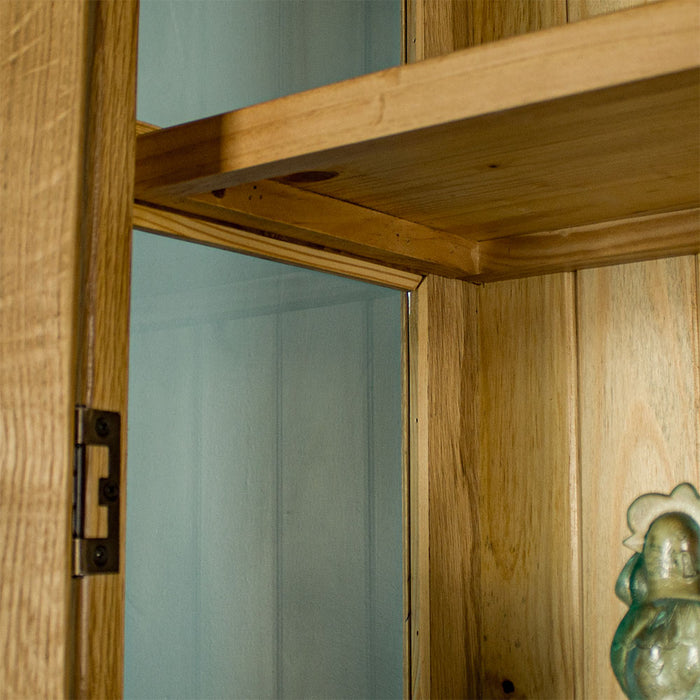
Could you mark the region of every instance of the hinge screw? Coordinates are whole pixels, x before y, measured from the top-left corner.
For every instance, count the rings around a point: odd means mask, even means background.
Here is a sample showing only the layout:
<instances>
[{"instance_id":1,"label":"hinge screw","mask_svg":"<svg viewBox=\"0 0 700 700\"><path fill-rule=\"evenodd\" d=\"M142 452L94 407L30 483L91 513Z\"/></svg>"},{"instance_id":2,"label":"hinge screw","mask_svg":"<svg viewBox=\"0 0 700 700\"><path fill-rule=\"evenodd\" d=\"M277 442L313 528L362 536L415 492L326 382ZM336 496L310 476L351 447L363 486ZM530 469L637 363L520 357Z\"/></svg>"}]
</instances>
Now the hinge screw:
<instances>
[{"instance_id":1,"label":"hinge screw","mask_svg":"<svg viewBox=\"0 0 700 700\"><path fill-rule=\"evenodd\" d=\"M95 547L93 555L93 563L98 566L104 566L107 562L107 549L104 545L99 545Z\"/></svg>"},{"instance_id":2,"label":"hinge screw","mask_svg":"<svg viewBox=\"0 0 700 700\"><path fill-rule=\"evenodd\" d=\"M102 491L104 499L111 502L117 500L119 493L119 489L118 485L112 482L108 482L104 484Z\"/></svg>"},{"instance_id":3,"label":"hinge screw","mask_svg":"<svg viewBox=\"0 0 700 700\"><path fill-rule=\"evenodd\" d=\"M109 434L110 430L108 421L103 417L101 416L96 419L95 424L95 431L98 436L104 438Z\"/></svg>"}]
</instances>

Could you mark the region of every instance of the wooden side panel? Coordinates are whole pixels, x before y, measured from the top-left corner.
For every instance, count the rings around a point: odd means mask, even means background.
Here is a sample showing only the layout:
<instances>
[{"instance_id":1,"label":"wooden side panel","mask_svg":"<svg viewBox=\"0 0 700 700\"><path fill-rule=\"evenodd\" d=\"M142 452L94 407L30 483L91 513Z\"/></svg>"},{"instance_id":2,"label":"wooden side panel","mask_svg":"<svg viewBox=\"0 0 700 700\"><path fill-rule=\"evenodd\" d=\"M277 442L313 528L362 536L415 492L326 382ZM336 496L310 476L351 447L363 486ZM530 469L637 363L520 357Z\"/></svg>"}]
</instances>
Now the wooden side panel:
<instances>
[{"instance_id":1,"label":"wooden side panel","mask_svg":"<svg viewBox=\"0 0 700 700\"><path fill-rule=\"evenodd\" d=\"M82 162L81 155L84 102L84 66L88 27L87 2L48 3L20 0L0 3L0 122L0 209L2 213L0 248L0 694L7 698L59 698L69 695L70 615L70 522L76 309L75 305Z\"/></svg>"},{"instance_id":2,"label":"wooden side panel","mask_svg":"<svg viewBox=\"0 0 700 700\"><path fill-rule=\"evenodd\" d=\"M584 609L584 697L624 698L609 664L609 650L614 632L627 607L614 596L615 579L631 553L620 544L627 535L626 510L636 496L652 491L667 492L683 479L700 484L700 395L698 333L698 273L693 268L698 256L578 272L580 387L580 431L582 486L581 527L586 534L582 548L582 585ZM567 0L569 22L645 4L648 0Z\"/></svg>"},{"instance_id":3,"label":"wooden side panel","mask_svg":"<svg viewBox=\"0 0 700 700\"><path fill-rule=\"evenodd\" d=\"M83 215L83 250L81 317L77 402L103 409L118 411L122 414L122 495L125 484L129 287L135 139L135 92L137 0L105 0L93 4L94 28L90 81L89 116L85 169L88 188ZM121 498L122 552L120 574L88 577L76 581L78 640L76 655L76 693L78 697L110 698L122 696L125 498Z\"/></svg>"},{"instance_id":4,"label":"wooden side panel","mask_svg":"<svg viewBox=\"0 0 700 700\"><path fill-rule=\"evenodd\" d=\"M581 625L578 585L579 563L579 535L577 522L578 472L576 441L576 373L573 275L564 274L489 285L483 289L480 308L481 428L480 518L482 543L483 655L486 697L575 697L579 673Z\"/></svg>"},{"instance_id":5,"label":"wooden side panel","mask_svg":"<svg viewBox=\"0 0 700 700\"><path fill-rule=\"evenodd\" d=\"M698 453L698 417L700 410L698 379L697 271L694 256L679 258L580 272L578 287L579 320L581 461L582 485L583 572L585 697L623 697L613 676L608 658L610 642L627 607L614 596L615 580L631 552L621 545L627 534L626 509L637 496L652 491L667 493L682 480L700 484Z\"/></svg>"}]
</instances>

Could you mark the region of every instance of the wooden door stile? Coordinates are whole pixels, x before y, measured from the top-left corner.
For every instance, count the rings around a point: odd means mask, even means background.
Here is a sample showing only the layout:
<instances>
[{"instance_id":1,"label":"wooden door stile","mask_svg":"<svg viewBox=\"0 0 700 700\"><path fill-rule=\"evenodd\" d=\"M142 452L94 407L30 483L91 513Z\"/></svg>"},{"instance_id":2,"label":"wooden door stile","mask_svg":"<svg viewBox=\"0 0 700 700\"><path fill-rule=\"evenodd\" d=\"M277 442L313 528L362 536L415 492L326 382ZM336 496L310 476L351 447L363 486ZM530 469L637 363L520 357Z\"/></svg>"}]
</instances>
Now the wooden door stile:
<instances>
[{"instance_id":1,"label":"wooden door stile","mask_svg":"<svg viewBox=\"0 0 700 700\"><path fill-rule=\"evenodd\" d=\"M410 387L408 395L409 435L409 510L411 601L410 647L411 697L427 699L433 697L479 697L482 693L479 550L481 545L476 507L478 500L478 383L474 374L478 365L478 289L465 282L429 274L410 296L408 346ZM406 14L407 60L412 63L455 50L461 29L456 23L455 3L432 3L429 7L420 0L408 0Z\"/></svg>"},{"instance_id":2,"label":"wooden door stile","mask_svg":"<svg viewBox=\"0 0 700 700\"><path fill-rule=\"evenodd\" d=\"M430 275L410 297L409 355L411 371L409 405L410 425L411 637L412 697L477 697L481 695L480 650L480 600L478 504L478 454L476 402L477 305L478 287Z\"/></svg>"},{"instance_id":3,"label":"wooden door stile","mask_svg":"<svg viewBox=\"0 0 700 700\"><path fill-rule=\"evenodd\" d=\"M72 492L77 275L79 264L80 201L84 193L82 183L82 148L85 106L85 71L89 22L88 2L52 3L19 0L0 2L0 92L3 97L0 135L2 226L0 238L0 520L0 692L5 698L66 697L71 693L72 620L70 614L70 519Z\"/></svg>"},{"instance_id":4,"label":"wooden door stile","mask_svg":"<svg viewBox=\"0 0 700 700\"><path fill-rule=\"evenodd\" d=\"M83 208L82 254L78 370L76 403L100 409L120 412L122 419L120 573L88 576L74 581L76 605L77 647L75 663L75 696L81 698L121 698L123 685L125 521L125 478L130 263L135 138L135 88L138 5L136 0L102 0L93 4L92 59L90 63L87 136L85 158L86 195ZM87 518L97 518L97 513L87 513Z\"/></svg>"}]
</instances>

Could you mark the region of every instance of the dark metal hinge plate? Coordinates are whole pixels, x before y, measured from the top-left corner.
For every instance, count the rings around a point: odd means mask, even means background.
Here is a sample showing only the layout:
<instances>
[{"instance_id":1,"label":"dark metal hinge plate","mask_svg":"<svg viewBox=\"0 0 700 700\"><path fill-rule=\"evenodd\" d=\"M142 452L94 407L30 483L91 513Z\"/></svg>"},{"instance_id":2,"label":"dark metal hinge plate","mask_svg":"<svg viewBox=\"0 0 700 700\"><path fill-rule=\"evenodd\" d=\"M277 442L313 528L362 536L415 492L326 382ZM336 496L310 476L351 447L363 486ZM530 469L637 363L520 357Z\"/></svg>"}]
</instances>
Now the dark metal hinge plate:
<instances>
[{"instance_id":1,"label":"dark metal hinge plate","mask_svg":"<svg viewBox=\"0 0 700 700\"><path fill-rule=\"evenodd\" d=\"M73 524L73 575L79 577L90 574L119 572L120 542L120 482L121 418L119 413L78 406L75 413ZM86 498L89 466L87 457L89 445L105 446L108 450L108 475L98 480L98 504L107 508L107 537L85 538Z\"/></svg>"}]
</instances>

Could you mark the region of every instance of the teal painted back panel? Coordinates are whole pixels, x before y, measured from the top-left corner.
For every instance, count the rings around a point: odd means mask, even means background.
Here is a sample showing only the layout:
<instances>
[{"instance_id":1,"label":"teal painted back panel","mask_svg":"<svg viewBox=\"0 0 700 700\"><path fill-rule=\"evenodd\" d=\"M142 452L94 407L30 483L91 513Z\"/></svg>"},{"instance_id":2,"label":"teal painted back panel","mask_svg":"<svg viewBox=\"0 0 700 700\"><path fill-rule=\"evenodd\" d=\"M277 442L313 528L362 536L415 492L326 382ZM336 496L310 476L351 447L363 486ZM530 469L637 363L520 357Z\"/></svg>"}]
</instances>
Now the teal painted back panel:
<instances>
[{"instance_id":1,"label":"teal painted back panel","mask_svg":"<svg viewBox=\"0 0 700 700\"><path fill-rule=\"evenodd\" d=\"M400 62L401 25L400 0L141 0L138 70L138 118L162 127L209 116L393 66Z\"/></svg>"},{"instance_id":2,"label":"teal painted back panel","mask_svg":"<svg viewBox=\"0 0 700 700\"><path fill-rule=\"evenodd\" d=\"M401 371L401 293L375 286L136 231L133 248L127 516L125 698L389 698L402 696ZM239 0L204 2L141 0L138 118L164 127L391 65L399 61L400 11L399 0Z\"/></svg>"}]
</instances>

